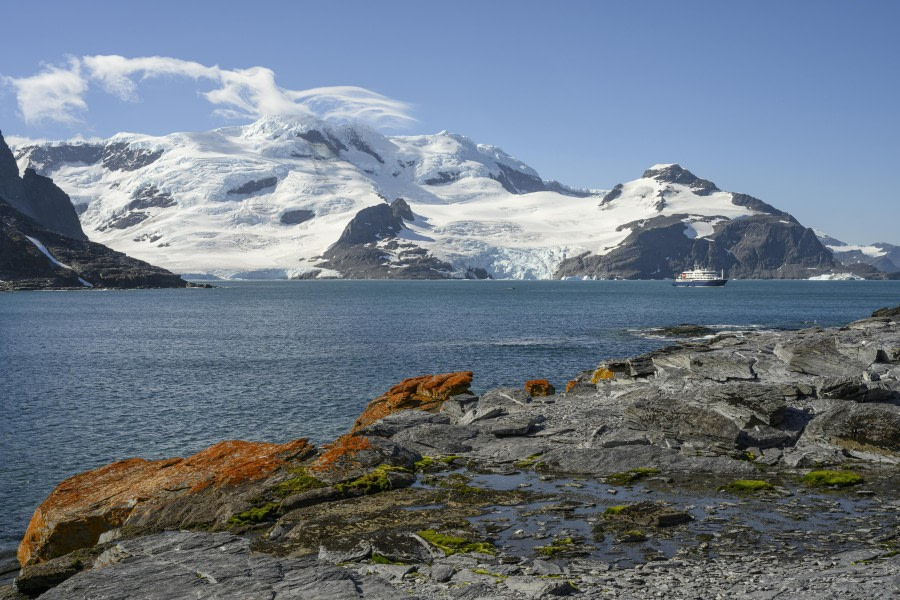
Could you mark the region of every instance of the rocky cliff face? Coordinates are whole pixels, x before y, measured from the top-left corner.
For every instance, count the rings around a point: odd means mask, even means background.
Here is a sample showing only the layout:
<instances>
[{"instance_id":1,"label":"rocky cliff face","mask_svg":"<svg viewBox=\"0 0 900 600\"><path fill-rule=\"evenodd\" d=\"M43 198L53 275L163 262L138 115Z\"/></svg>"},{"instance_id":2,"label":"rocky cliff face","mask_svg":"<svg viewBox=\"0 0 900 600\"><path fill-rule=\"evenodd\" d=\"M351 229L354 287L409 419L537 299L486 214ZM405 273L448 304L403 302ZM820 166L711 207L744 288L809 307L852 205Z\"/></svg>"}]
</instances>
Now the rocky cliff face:
<instances>
[{"instance_id":1,"label":"rocky cliff face","mask_svg":"<svg viewBox=\"0 0 900 600\"><path fill-rule=\"evenodd\" d=\"M398 198L392 203L375 205L361 210L347 225L338 240L323 255L324 260L315 267L337 271L345 277L355 279L444 279L450 277L453 267L448 263L437 259L426 250L408 240L398 239L398 234L405 229L405 222L414 220L413 212L404 199Z\"/></svg>"},{"instance_id":2,"label":"rocky cliff face","mask_svg":"<svg viewBox=\"0 0 900 600\"><path fill-rule=\"evenodd\" d=\"M135 259L88 240L82 229L70 198L50 179L38 174L31 168L26 169L24 177L20 177L12 153L0 134L0 290L97 287L112 288L157 287L185 287L187 283L172 273Z\"/></svg>"},{"instance_id":3,"label":"rocky cliff face","mask_svg":"<svg viewBox=\"0 0 900 600\"><path fill-rule=\"evenodd\" d=\"M0 199L27 216L32 218L47 230L80 240L87 240L71 200L51 179L39 175L32 169L26 169L24 177L20 178L16 162L10 149L0 133Z\"/></svg>"},{"instance_id":4,"label":"rocky cliff face","mask_svg":"<svg viewBox=\"0 0 900 600\"><path fill-rule=\"evenodd\" d=\"M187 283L176 275L90 241L75 239L47 230L0 199L0 290L111 288L187 287Z\"/></svg>"}]
</instances>

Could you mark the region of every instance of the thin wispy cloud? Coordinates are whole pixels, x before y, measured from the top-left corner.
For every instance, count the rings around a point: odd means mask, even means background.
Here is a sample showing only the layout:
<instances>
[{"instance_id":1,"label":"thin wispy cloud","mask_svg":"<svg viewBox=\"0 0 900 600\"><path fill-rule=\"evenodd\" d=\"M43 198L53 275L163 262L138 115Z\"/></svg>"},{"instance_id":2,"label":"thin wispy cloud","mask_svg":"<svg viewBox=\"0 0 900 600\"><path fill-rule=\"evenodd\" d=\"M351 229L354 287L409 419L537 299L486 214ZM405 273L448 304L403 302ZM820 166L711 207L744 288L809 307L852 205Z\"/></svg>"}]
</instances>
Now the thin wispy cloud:
<instances>
[{"instance_id":1,"label":"thin wispy cloud","mask_svg":"<svg viewBox=\"0 0 900 600\"><path fill-rule=\"evenodd\" d=\"M14 90L22 118L29 124L52 122L67 124L82 123L89 109L86 97L91 88L100 89L127 103L140 101L139 89L142 82L153 78L172 77L189 79L212 89L199 94L214 107L213 114L232 119L253 119L268 115L314 116L335 121L360 121L375 127L401 127L414 121L408 104L360 87L338 86L293 90L278 86L273 70L260 66L243 69L225 69L170 57L155 56L131 58L115 55L70 57L65 64L44 66L40 72L26 77L0 76L2 83Z\"/></svg>"}]
</instances>

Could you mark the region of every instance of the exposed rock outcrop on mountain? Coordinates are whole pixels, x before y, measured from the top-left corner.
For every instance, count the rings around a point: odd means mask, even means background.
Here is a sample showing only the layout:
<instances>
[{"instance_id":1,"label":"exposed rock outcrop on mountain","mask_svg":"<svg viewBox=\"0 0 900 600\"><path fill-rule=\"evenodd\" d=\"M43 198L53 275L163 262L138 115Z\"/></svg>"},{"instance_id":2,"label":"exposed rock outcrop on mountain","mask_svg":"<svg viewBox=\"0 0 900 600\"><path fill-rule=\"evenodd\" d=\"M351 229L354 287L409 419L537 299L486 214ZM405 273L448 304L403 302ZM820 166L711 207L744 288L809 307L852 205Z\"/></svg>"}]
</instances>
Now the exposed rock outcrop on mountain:
<instances>
[{"instance_id":1,"label":"exposed rock outcrop on mountain","mask_svg":"<svg viewBox=\"0 0 900 600\"><path fill-rule=\"evenodd\" d=\"M816 231L817 235L822 243L832 252L836 260L840 261L844 266L849 267L848 271L859 274L872 274L869 270L860 267L869 266L878 271L889 274L900 274L900 246L880 242L867 245L852 245L836 239L820 231Z\"/></svg>"},{"instance_id":2,"label":"exposed rock outcrop on mountain","mask_svg":"<svg viewBox=\"0 0 900 600\"><path fill-rule=\"evenodd\" d=\"M619 226L619 230L629 232L622 242L602 253L585 253L563 260L554 276L558 278L578 277L641 279L669 279L696 263L712 270L724 270L727 278L756 279L803 279L829 272L837 266L830 252L821 244L813 231L802 226L792 216L748 195L723 192L710 182L699 178L678 165L659 165L646 171L640 180L617 186L600 203L605 209L651 202L658 213L668 213L641 219ZM701 214L693 212L695 205L690 199L697 196L719 201ZM750 214L733 214L737 206L749 210Z\"/></svg>"},{"instance_id":3,"label":"exposed rock outcrop on mountain","mask_svg":"<svg viewBox=\"0 0 900 600\"><path fill-rule=\"evenodd\" d=\"M588 276L597 278L656 279L672 278L680 272L696 264L718 271L724 269L727 278L742 279L803 279L835 269L838 265L812 232L795 221L766 214L719 222L713 225L713 233L703 238L689 238L684 235L686 214L679 214L631 224L631 233L620 246L603 255L586 254L563 261L555 275L559 278L575 276Z\"/></svg>"},{"instance_id":4,"label":"exposed rock outcrop on mountain","mask_svg":"<svg viewBox=\"0 0 900 600\"><path fill-rule=\"evenodd\" d=\"M453 269L451 265L432 256L428 251L412 242L397 236L405 227L405 222L415 220L410 206L400 197L390 204L384 203L362 209L347 225L338 240L323 255L324 261L316 264L317 268L330 269L341 273L343 277L354 279L444 279L451 276Z\"/></svg>"},{"instance_id":5,"label":"exposed rock outcrop on mountain","mask_svg":"<svg viewBox=\"0 0 900 600\"><path fill-rule=\"evenodd\" d=\"M69 197L48 178L39 175L31 168L26 169L24 177L20 177L17 164L9 147L0 132L0 198L15 209L34 220L47 230L80 240L88 240L80 224L78 216Z\"/></svg>"},{"instance_id":6,"label":"exposed rock outcrop on mountain","mask_svg":"<svg viewBox=\"0 0 900 600\"><path fill-rule=\"evenodd\" d=\"M31 219L0 200L0 290L12 290L108 288L144 288L187 287L187 282L168 271L129 257L97 243L75 239L46 230Z\"/></svg>"},{"instance_id":7,"label":"exposed rock outcrop on mountain","mask_svg":"<svg viewBox=\"0 0 900 600\"><path fill-rule=\"evenodd\" d=\"M11 151L0 135L0 290L81 288L92 287L118 288L161 287L184 287L189 285L176 275L88 240L81 228L76 212L68 196L48 178L40 175L30 168L26 169L24 177L20 177ZM146 194L133 201L139 203L160 202L158 195Z\"/></svg>"},{"instance_id":8,"label":"exposed rock outcrop on mountain","mask_svg":"<svg viewBox=\"0 0 900 600\"><path fill-rule=\"evenodd\" d=\"M378 598L389 589L436 598L459 597L459 590L516 599L582 591L590 597L639 573L653 579L655 567L695 582L676 598L723 592L734 598L756 598L760 581L795 595L813 588L831 593L841 564L854 564L853 586L840 588L856 599L887 597L896 591L895 511L900 499L895 483L900 462L900 306L839 328L720 335L624 359L609 359L575 377L558 396L547 381L535 395L535 383L470 394L471 372L412 377L372 401L349 433L315 452L303 439L284 445L224 442L187 459L121 461L65 480L38 509L18 554L24 567L16 585L32 593L58 585L45 598L140 594L150 597L240 597L251 589L271 594L293 582L316 597L311 585L335 585L331 597ZM752 589L722 583L716 556L727 556L730 571L756 575ZM773 514L810 524L783 528ZM839 497L842 511L828 510ZM195 529L159 534L160 529Z\"/></svg>"}]
</instances>

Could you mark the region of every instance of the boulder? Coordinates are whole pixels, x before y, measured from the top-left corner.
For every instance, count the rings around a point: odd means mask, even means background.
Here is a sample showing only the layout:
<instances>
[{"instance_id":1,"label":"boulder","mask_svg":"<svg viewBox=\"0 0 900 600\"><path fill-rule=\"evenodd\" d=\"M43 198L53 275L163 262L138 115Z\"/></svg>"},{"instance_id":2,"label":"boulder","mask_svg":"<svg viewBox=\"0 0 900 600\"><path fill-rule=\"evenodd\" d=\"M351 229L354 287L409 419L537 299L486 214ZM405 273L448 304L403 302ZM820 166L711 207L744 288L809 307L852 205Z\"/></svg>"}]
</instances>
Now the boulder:
<instances>
[{"instance_id":1,"label":"boulder","mask_svg":"<svg viewBox=\"0 0 900 600\"><path fill-rule=\"evenodd\" d=\"M491 433L498 437L511 436L522 436L527 434L537 422L535 417L521 416L513 416L497 420L491 427Z\"/></svg>"},{"instance_id":2,"label":"boulder","mask_svg":"<svg viewBox=\"0 0 900 600\"><path fill-rule=\"evenodd\" d=\"M525 391L532 397L546 396L555 395L555 389L547 379L535 379L526 381L524 387Z\"/></svg>"},{"instance_id":3,"label":"boulder","mask_svg":"<svg viewBox=\"0 0 900 600\"><path fill-rule=\"evenodd\" d=\"M900 457L900 406L892 404L869 403L863 404L847 403L815 417L809 424L804 433L804 440L811 442L827 442L845 449L885 453Z\"/></svg>"},{"instance_id":4,"label":"boulder","mask_svg":"<svg viewBox=\"0 0 900 600\"><path fill-rule=\"evenodd\" d=\"M734 442L738 439L741 427L732 419L706 404L680 400L674 397L661 395L636 401L625 409L624 413L626 417L643 428L668 434L678 439L705 438L730 442Z\"/></svg>"},{"instance_id":5,"label":"boulder","mask_svg":"<svg viewBox=\"0 0 900 600\"><path fill-rule=\"evenodd\" d=\"M686 523L693 520L690 514L683 511L676 510L663 503L645 501L620 507L616 510L607 511L604 516L609 519L640 525L665 528Z\"/></svg>"},{"instance_id":6,"label":"boulder","mask_svg":"<svg viewBox=\"0 0 900 600\"><path fill-rule=\"evenodd\" d=\"M425 375L407 379L394 386L386 393L371 401L355 422L351 432L355 432L391 414L409 409L413 409L429 412L438 412L443 403L452 396L468 394L473 376L472 372L454 372L437 375Z\"/></svg>"},{"instance_id":7,"label":"boulder","mask_svg":"<svg viewBox=\"0 0 900 600\"><path fill-rule=\"evenodd\" d=\"M842 378L821 378L817 384L818 397L826 399L840 399L858 402L889 402L900 398L900 393L876 382L865 382L862 377L844 377Z\"/></svg>"},{"instance_id":8,"label":"boulder","mask_svg":"<svg viewBox=\"0 0 900 600\"><path fill-rule=\"evenodd\" d=\"M755 361L737 352L719 351L690 355L689 368L692 374L719 382L724 382L732 380L750 380L756 377L752 367Z\"/></svg>"},{"instance_id":9,"label":"boulder","mask_svg":"<svg viewBox=\"0 0 900 600\"><path fill-rule=\"evenodd\" d=\"M284 473L295 463L311 455L314 449L305 438L282 444L239 441L223 441L188 458L174 458L152 461L136 458L116 462L69 478L62 482L35 511L18 551L18 559L23 566L41 562L95 545L103 533L125 525L160 528L220 524L247 503L241 498L273 477Z\"/></svg>"},{"instance_id":10,"label":"boulder","mask_svg":"<svg viewBox=\"0 0 900 600\"><path fill-rule=\"evenodd\" d=\"M532 402L532 396L526 389L509 387L503 387L490 390L482 395L478 400L478 409L483 410L494 407L509 408L513 408L526 405Z\"/></svg>"},{"instance_id":11,"label":"boulder","mask_svg":"<svg viewBox=\"0 0 900 600\"><path fill-rule=\"evenodd\" d=\"M503 408L499 406L494 406L483 408L479 405L468 412L459 420L459 425L469 425L479 421L483 421L496 418L507 414L507 411Z\"/></svg>"},{"instance_id":12,"label":"boulder","mask_svg":"<svg viewBox=\"0 0 900 600\"><path fill-rule=\"evenodd\" d=\"M440 413L449 417L453 422L457 422L467 413L471 410L475 402L479 400L477 396L457 395L446 400L441 406Z\"/></svg>"},{"instance_id":13,"label":"boulder","mask_svg":"<svg viewBox=\"0 0 900 600\"><path fill-rule=\"evenodd\" d=\"M358 479L378 466L384 465L412 469L416 461L421 460L421 455L388 439L380 437L348 434L340 437L328 446L307 468L312 475L324 482L332 484Z\"/></svg>"},{"instance_id":14,"label":"boulder","mask_svg":"<svg viewBox=\"0 0 900 600\"><path fill-rule=\"evenodd\" d=\"M868 366L849 359L844 353L840 352L834 336L815 335L798 341L776 344L774 351L776 356L786 363L788 369L795 372L818 376L833 377L840 377L857 376Z\"/></svg>"},{"instance_id":15,"label":"boulder","mask_svg":"<svg viewBox=\"0 0 900 600\"><path fill-rule=\"evenodd\" d=\"M543 578L527 576L511 576L505 579L504 583L509 590L518 594L525 598L536 600L543 598L552 597L567 596L576 593L578 591L567 579Z\"/></svg>"},{"instance_id":16,"label":"boulder","mask_svg":"<svg viewBox=\"0 0 900 600\"><path fill-rule=\"evenodd\" d=\"M872 317L889 317L891 318L900 317L900 305L894 307L885 307L877 310L872 313Z\"/></svg>"},{"instance_id":17,"label":"boulder","mask_svg":"<svg viewBox=\"0 0 900 600\"><path fill-rule=\"evenodd\" d=\"M451 416L442 408L441 413L431 413L414 410L403 411L391 414L357 431L357 435L375 436L389 438L406 429L425 424L447 425L451 424ZM443 405L446 407L448 403Z\"/></svg>"},{"instance_id":18,"label":"boulder","mask_svg":"<svg viewBox=\"0 0 900 600\"><path fill-rule=\"evenodd\" d=\"M473 449L473 440L479 435L479 430L474 426L448 425L422 425L399 432L391 439L426 454L457 454L469 452Z\"/></svg>"},{"instance_id":19,"label":"boulder","mask_svg":"<svg viewBox=\"0 0 900 600\"><path fill-rule=\"evenodd\" d=\"M784 420L787 407L785 399L785 392L792 393L782 386L750 383L732 383L728 385L712 387L699 392L697 399L702 402L715 403L722 403L747 412L751 419L755 419L758 423L773 426L780 424Z\"/></svg>"}]
</instances>

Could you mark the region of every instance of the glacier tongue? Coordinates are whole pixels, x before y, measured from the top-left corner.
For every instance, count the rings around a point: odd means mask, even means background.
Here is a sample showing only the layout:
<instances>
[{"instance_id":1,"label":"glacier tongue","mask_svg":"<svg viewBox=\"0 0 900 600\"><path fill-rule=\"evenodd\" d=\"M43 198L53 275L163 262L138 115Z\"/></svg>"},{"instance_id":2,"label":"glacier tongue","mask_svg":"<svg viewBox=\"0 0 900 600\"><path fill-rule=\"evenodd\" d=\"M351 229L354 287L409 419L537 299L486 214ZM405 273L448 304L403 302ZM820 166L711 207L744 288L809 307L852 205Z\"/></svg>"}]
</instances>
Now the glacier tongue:
<instances>
[{"instance_id":1,"label":"glacier tongue","mask_svg":"<svg viewBox=\"0 0 900 600\"><path fill-rule=\"evenodd\" d=\"M348 222L362 209L403 197L415 216L398 235L461 272L477 267L498 278L551 278L562 260L588 252L601 256L623 242L637 222L662 215L682 214L692 222L732 219L758 212L732 202L732 195L710 185L672 183L652 176L651 170L672 169L678 165L655 165L641 178L617 187L617 197L600 202L605 192L585 192L542 180L534 169L493 146L477 144L463 136L449 133L387 137L361 125L339 125L308 118L266 117L248 125L157 137L126 133L88 144L49 143L16 147L15 152L21 169L28 165L49 176L75 200L87 236L120 251L177 272L232 277L298 277L315 271L327 249L337 241Z\"/></svg>"}]
</instances>

